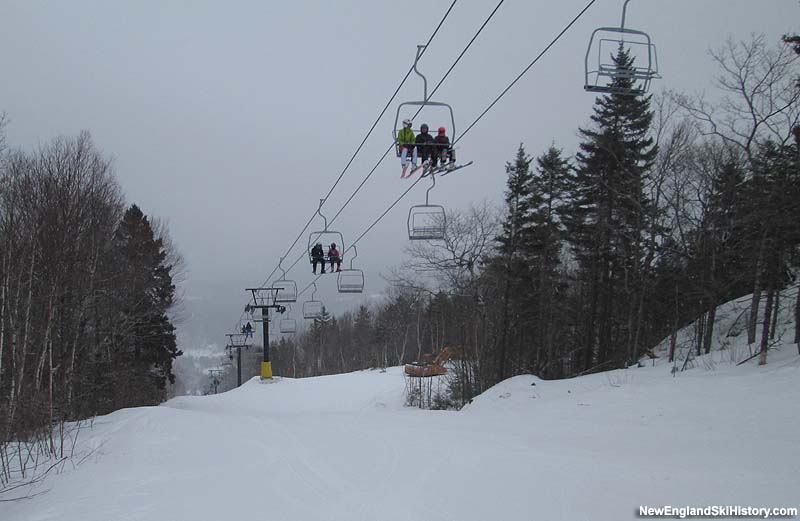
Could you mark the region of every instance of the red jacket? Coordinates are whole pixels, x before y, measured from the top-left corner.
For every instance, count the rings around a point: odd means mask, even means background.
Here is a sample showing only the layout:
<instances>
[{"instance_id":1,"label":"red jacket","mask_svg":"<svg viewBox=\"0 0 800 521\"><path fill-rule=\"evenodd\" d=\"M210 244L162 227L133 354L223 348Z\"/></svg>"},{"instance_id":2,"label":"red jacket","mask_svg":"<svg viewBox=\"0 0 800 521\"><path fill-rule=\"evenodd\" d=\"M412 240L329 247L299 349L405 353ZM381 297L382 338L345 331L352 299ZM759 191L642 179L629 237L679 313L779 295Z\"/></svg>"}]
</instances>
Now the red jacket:
<instances>
[{"instance_id":1,"label":"red jacket","mask_svg":"<svg viewBox=\"0 0 800 521\"><path fill-rule=\"evenodd\" d=\"M437 154L441 154L450 150L450 143L449 138L445 135L438 135L434 138L434 142L437 148ZM455 161L454 152L450 151L450 161Z\"/></svg>"}]
</instances>

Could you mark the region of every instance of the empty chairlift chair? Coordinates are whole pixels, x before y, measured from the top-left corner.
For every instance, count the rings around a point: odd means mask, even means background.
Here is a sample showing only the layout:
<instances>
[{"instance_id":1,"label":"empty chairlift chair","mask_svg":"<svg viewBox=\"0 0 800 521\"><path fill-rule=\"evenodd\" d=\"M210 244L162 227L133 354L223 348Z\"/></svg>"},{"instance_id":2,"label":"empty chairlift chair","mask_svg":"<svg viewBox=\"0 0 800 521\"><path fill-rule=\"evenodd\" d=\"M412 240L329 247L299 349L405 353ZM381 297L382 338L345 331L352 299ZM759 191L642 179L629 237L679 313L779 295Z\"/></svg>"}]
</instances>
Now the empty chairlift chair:
<instances>
[{"instance_id":1,"label":"empty chairlift chair","mask_svg":"<svg viewBox=\"0 0 800 521\"><path fill-rule=\"evenodd\" d=\"M315 300L316 284L312 282L314 288L311 299L303 303L303 317L308 320L319 319L323 317L324 311L324 306L322 302L318 300Z\"/></svg>"},{"instance_id":2,"label":"empty chairlift chair","mask_svg":"<svg viewBox=\"0 0 800 521\"><path fill-rule=\"evenodd\" d=\"M297 286L295 281L291 280L282 279L273 282L271 286L275 291L274 303L292 303L297 301Z\"/></svg>"},{"instance_id":3,"label":"empty chairlift chair","mask_svg":"<svg viewBox=\"0 0 800 521\"><path fill-rule=\"evenodd\" d=\"M279 325L281 333L288 334L292 334L296 333L297 326L295 318L282 318Z\"/></svg>"},{"instance_id":4,"label":"empty chairlift chair","mask_svg":"<svg viewBox=\"0 0 800 521\"><path fill-rule=\"evenodd\" d=\"M585 59L585 90L589 92L628 95L638 95L647 93L652 79L659 78L656 48L648 34L642 31L625 28L625 20L627 4L631 0L625 0L620 27L603 27L595 29L591 36ZM615 61L624 52L633 59L633 63L623 66Z\"/></svg>"},{"instance_id":5,"label":"empty chairlift chair","mask_svg":"<svg viewBox=\"0 0 800 521\"><path fill-rule=\"evenodd\" d=\"M279 263L279 268L282 272L282 276L281 279L274 281L271 286L274 293L274 303L293 303L297 301L297 286L295 281L286 279L286 272L281 265L284 258L282 257Z\"/></svg>"},{"instance_id":6,"label":"empty chairlift chair","mask_svg":"<svg viewBox=\"0 0 800 521\"><path fill-rule=\"evenodd\" d=\"M338 273L337 284L338 293L362 293L364 288L364 275L362 270L353 268L353 261L357 256L357 250L354 244L353 247L354 253L350 260L350 267L342 270Z\"/></svg>"},{"instance_id":7,"label":"empty chairlift chair","mask_svg":"<svg viewBox=\"0 0 800 521\"><path fill-rule=\"evenodd\" d=\"M429 203L429 193L435 187L436 179L435 175L431 175L432 184L426 192L425 204L412 206L409 210L408 219L407 223L409 240L444 240L446 231L446 217L445 208L440 205L433 205Z\"/></svg>"},{"instance_id":8,"label":"empty chairlift chair","mask_svg":"<svg viewBox=\"0 0 800 521\"><path fill-rule=\"evenodd\" d=\"M305 302L303 306L303 314L304 318L309 320L318 319L323 317L324 306L321 301L310 300Z\"/></svg>"},{"instance_id":9,"label":"empty chairlift chair","mask_svg":"<svg viewBox=\"0 0 800 521\"><path fill-rule=\"evenodd\" d=\"M281 333L286 334L292 334L296 333L297 327L296 320L290 316L286 316L281 318L279 322L279 329ZM291 306L288 306L287 313L291 313Z\"/></svg>"}]
</instances>

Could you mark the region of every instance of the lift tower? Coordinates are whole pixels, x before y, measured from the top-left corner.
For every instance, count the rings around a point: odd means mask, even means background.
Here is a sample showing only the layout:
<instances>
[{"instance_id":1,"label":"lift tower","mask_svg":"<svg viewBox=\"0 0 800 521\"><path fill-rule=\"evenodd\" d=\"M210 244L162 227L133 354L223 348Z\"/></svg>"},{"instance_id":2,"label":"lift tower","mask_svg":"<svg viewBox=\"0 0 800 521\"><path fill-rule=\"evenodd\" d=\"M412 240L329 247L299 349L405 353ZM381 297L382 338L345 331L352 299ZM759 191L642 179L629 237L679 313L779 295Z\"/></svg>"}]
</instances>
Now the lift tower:
<instances>
[{"instance_id":1,"label":"lift tower","mask_svg":"<svg viewBox=\"0 0 800 521\"><path fill-rule=\"evenodd\" d=\"M231 359L232 358L234 349L236 351L237 363L237 387L241 386L242 382L242 364L241 351L243 347L245 348L249 347L247 340L248 336L252 336L244 333L232 333L226 335L229 339L226 347L229 351Z\"/></svg>"},{"instance_id":2,"label":"lift tower","mask_svg":"<svg viewBox=\"0 0 800 521\"><path fill-rule=\"evenodd\" d=\"M262 323L264 351L263 360L261 364L261 380L271 379L273 375L269 353L269 310L274 309L279 313L284 313L286 310L285 306L281 305L279 295L287 289L282 287L270 287L248 288L245 290L252 293L253 303L246 305L245 312L253 315L253 321ZM255 310L260 310L260 316L254 314Z\"/></svg>"}]
</instances>

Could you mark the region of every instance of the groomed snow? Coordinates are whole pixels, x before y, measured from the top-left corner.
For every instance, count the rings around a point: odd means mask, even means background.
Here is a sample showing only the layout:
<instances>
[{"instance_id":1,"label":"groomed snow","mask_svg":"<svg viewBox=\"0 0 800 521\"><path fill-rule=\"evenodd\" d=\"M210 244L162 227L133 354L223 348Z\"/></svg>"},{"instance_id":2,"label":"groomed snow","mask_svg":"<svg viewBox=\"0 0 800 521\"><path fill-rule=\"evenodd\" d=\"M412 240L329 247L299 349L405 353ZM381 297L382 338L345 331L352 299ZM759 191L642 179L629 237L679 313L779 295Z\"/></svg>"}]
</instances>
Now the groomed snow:
<instances>
[{"instance_id":1,"label":"groomed snow","mask_svg":"<svg viewBox=\"0 0 800 521\"><path fill-rule=\"evenodd\" d=\"M552 382L521 375L493 387L460 412L419 410L403 407L404 382L401 368L299 380L285 379L265 385L254 378L237 390L214 396L177 398L159 407L128 409L102 417L80 435L77 453L91 456L74 468L70 465L27 493L45 492L25 501L0 503L0 520L13 521L243 520L247 519L375 521L382 520L633 520L640 506L687 505L799 506L800 359L794 345L787 345L771 354L769 365L697 367L673 377L665 364Z\"/></svg>"}]
</instances>

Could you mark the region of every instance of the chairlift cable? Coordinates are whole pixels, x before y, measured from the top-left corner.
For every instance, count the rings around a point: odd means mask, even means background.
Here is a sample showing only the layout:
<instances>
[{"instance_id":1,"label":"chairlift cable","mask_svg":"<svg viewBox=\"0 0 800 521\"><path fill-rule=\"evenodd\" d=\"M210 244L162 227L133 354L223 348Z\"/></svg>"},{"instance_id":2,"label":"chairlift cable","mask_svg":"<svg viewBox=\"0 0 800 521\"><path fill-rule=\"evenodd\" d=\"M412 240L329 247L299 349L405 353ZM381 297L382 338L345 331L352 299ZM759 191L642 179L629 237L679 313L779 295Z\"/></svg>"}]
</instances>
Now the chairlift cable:
<instances>
[{"instance_id":1,"label":"chairlift cable","mask_svg":"<svg viewBox=\"0 0 800 521\"><path fill-rule=\"evenodd\" d=\"M439 81L430 94L429 99L433 96L469 49L474 42L504 2L505 0L500 1L468 43L447 71ZM392 143L378 162L363 180L332 219L331 224L338 217L373 174L389 153L394 148L395 144L393 141ZM415 119L425 106L421 106L411 119Z\"/></svg>"},{"instance_id":2,"label":"chairlift cable","mask_svg":"<svg viewBox=\"0 0 800 521\"><path fill-rule=\"evenodd\" d=\"M483 30L488 24L502 5L505 0L500 0L493 10L474 35L431 92L430 97L434 95L457 65ZM390 152L394 147L394 141L387 149L375 165L351 194L340 209L333 217L329 223L331 225L335 221L368 181ZM405 81L413 70L414 66L411 66L403 81L381 113L378 119L376 120L367 136L372 132ZM439 25L431 36L420 54L420 59L447 16L455 4L455 0L441 21ZM305 231L310 223L310 220L287 252L291 250ZM287 271L289 271L303 258L305 252L291 265ZM331 189L323 202L329 197L342 175ZM415 117L420 113L423 107L420 107L417 111L414 116ZM355 157L355 154L347 166L349 167ZM358 150L360 150L367 138L365 138ZM268 281L277 269L275 269L268 279ZM351 249L347 248L343 253L345 253ZM396 205L397 201L391 205Z\"/></svg>"},{"instance_id":3,"label":"chairlift cable","mask_svg":"<svg viewBox=\"0 0 800 521\"><path fill-rule=\"evenodd\" d=\"M366 135L324 198L322 205L328 199L351 165L378 124L408 78L413 71L413 65L408 71L392 95ZM420 55L421 58L451 12L458 0L453 1L432 33L425 45L425 48ZM316 211L310 218L288 249L284 255L284 257L288 256L291 251L303 235L310 225L316 215ZM262 286L266 286L278 269L277 265L262 284ZM240 316L240 320L247 314L243 312Z\"/></svg>"},{"instance_id":4,"label":"chairlift cable","mask_svg":"<svg viewBox=\"0 0 800 521\"><path fill-rule=\"evenodd\" d=\"M501 93L467 128L453 144L454 144L470 131L469 130L475 126L518 81L525 74L549 51L552 47L585 13L597 0L591 0L559 33L539 54ZM358 238L351 242L351 247L355 245L385 217L385 215L411 191L423 178L419 177L416 181L393 202ZM298 296L306 292L311 285L310 284L300 292L299 291Z\"/></svg>"},{"instance_id":5,"label":"chairlift cable","mask_svg":"<svg viewBox=\"0 0 800 521\"><path fill-rule=\"evenodd\" d=\"M500 0L494 9L487 18L456 59L431 92L431 97L433 96L452 71L466 53L477 38L504 2L506 0ZM417 115L422 108L422 107L417 111Z\"/></svg>"},{"instance_id":6,"label":"chairlift cable","mask_svg":"<svg viewBox=\"0 0 800 521\"><path fill-rule=\"evenodd\" d=\"M413 71L413 65L408 71L403 79L377 118L346 166L323 200L323 204L328 199L335 188L371 134L374 130L389 107L410 75ZM430 43L436 35L458 0L454 0L429 38L427 44L420 55L420 59Z\"/></svg>"},{"instance_id":7,"label":"chairlift cable","mask_svg":"<svg viewBox=\"0 0 800 521\"><path fill-rule=\"evenodd\" d=\"M479 122L482 117L492 109L496 104L518 81L525 74L549 51L552 47L585 13L597 0L591 0L572 20L568 25L563 28L560 32L539 54L501 93L468 127L453 144L459 140L473 127ZM422 178L421 176L383 213L354 241L351 242L351 246L357 244L359 240L375 226ZM503 2L501 1L464 50L456 61L457 62L463 55ZM432 95L439 87L455 65L455 63L432 91Z\"/></svg>"},{"instance_id":8,"label":"chairlift cable","mask_svg":"<svg viewBox=\"0 0 800 521\"><path fill-rule=\"evenodd\" d=\"M495 7L452 64L433 89L429 97L432 97L441 86L472 45L506 0L501 0ZM372 169L351 194L336 214L334 215L329 224L333 223L350 203L386 158L394 147L394 142L392 142ZM395 200L383 214L354 242L342 252L342 257L365 235L393 208L402 200L405 196L423 177L419 177L399 198ZM305 256L304 252L296 261L289 266L288 272ZM312 285L310 284L297 294L298 297L307 291ZM414 115L412 119L418 116L423 107L420 107ZM422 52L424 53L427 47Z\"/></svg>"},{"instance_id":9,"label":"chairlift cable","mask_svg":"<svg viewBox=\"0 0 800 521\"><path fill-rule=\"evenodd\" d=\"M431 92L430 97L434 95L444 82L500 8L505 0L500 0L492 11ZM380 166L394 146L394 141L387 149L375 165L351 194L343 205L331 220L329 224L334 222ZM373 131L380 119L385 113L389 106L414 68L412 65L402 82L371 128L367 136ZM420 54L420 59L449 13L455 5L454 1L428 41ZM310 224L311 220L306 225L290 247L286 254L294 247ZM323 200L323 205L344 173L343 171L339 178ZM305 255L304 252L286 271L290 271ZM345 170L349 167L356 155L353 155ZM420 113L423 107L419 107L414 117ZM365 138L356 153L360 150L367 138ZM277 266L268 279L277 271ZM397 205L396 200L391 206ZM344 253L351 249L347 248Z\"/></svg>"},{"instance_id":10,"label":"chairlift cable","mask_svg":"<svg viewBox=\"0 0 800 521\"><path fill-rule=\"evenodd\" d=\"M489 112L500 99L534 66L550 49L583 15L597 0L591 0L572 20L568 25L564 27L561 31L539 54L497 97L467 128L454 142L453 146L459 141L482 119L485 114Z\"/></svg>"},{"instance_id":11,"label":"chairlift cable","mask_svg":"<svg viewBox=\"0 0 800 521\"><path fill-rule=\"evenodd\" d=\"M597 0L591 0L559 33L534 59L497 97L467 128L458 138L453 144L454 145L474 127L499 101L561 38L585 13ZM350 247L354 246L382 220L394 206L395 206L424 178L420 177L407 189L376 219L367 228L357 239L351 242ZM312 285L310 282L302 291L298 292L298 297L306 292ZM320 273L312 282L316 282L321 277ZM382 161L388 153L387 151L381 160ZM442 85L440 81L436 88ZM344 253L346 253L351 248L347 248ZM342 212L341 211L335 215L337 216Z\"/></svg>"},{"instance_id":12,"label":"chairlift cable","mask_svg":"<svg viewBox=\"0 0 800 521\"><path fill-rule=\"evenodd\" d=\"M358 238L351 242L350 246L343 253L343 255L352 248L383 219L383 217L391 211L424 177L419 177L372 223ZM322 275L320 274L300 292L298 292L298 297L306 292Z\"/></svg>"},{"instance_id":13,"label":"chairlift cable","mask_svg":"<svg viewBox=\"0 0 800 521\"><path fill-rule=\"evenodd\" d=\"M413 65L408 71L392 95L366 135L326 195L322 200L322 205L326 202L351 165L378 124L410 75L413 71ZM458 0L454 0L429 38L420 56L421 58L428 46L436 35L451 12ZM303 235L310 225L317 213L316 210L293 242L287 250L283 257L288 256L291 251ZM269 275L264 283L265 286L279 268L276 266Z\"/></svg>"}]
</instances>

